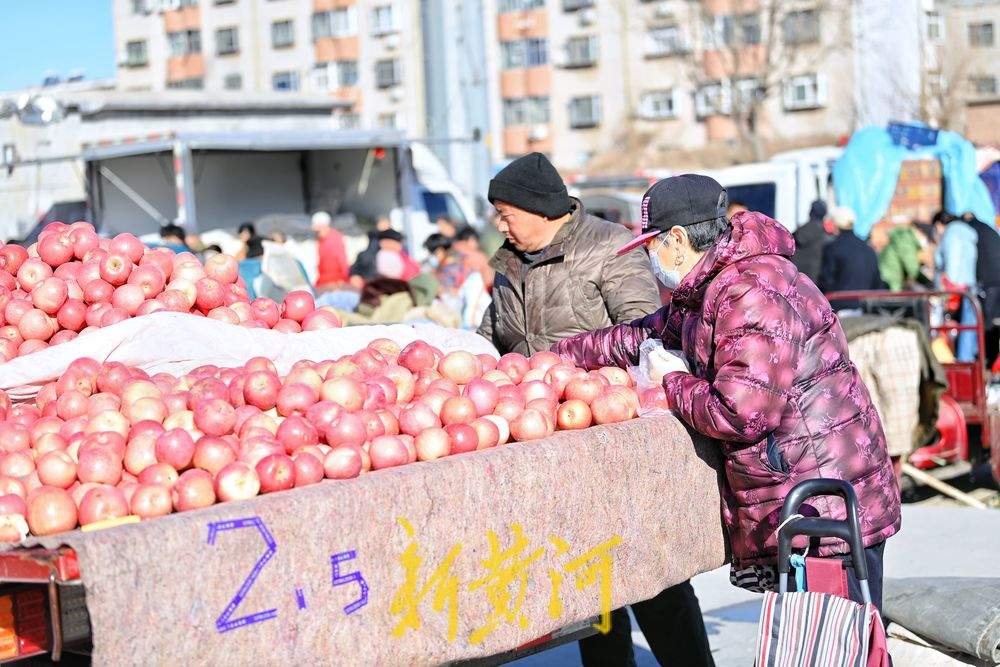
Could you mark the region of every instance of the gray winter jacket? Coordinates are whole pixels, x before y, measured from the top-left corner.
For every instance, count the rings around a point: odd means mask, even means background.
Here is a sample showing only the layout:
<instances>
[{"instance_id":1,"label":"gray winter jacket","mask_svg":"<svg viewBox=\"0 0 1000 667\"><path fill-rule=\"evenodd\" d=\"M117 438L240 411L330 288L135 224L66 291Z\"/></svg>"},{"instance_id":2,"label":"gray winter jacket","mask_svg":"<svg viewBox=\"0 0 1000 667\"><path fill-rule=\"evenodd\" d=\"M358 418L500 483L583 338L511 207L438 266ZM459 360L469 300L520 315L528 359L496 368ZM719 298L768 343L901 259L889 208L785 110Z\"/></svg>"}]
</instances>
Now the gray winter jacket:
<instances>
[{"instance_id":1,"label":"gray winter jacket","mask_svg":"<svg viewBox=\"0 0 1000 667\"><path fill-rule=\"evenodd\" d=\"M553 343L576 334L630 321L655 311L660 305L660 297L645 250L640 247L620 257L614 252L633 237L625 227L587 214L579 200L574 200L575 206L571 219L559 230L552 242L534 262L527 264L523 255L507 242L496 253L489 264L496 271L491 304L478 331L502 353L516 352L526 355L549 349Z\"/></svg>"}]
</instances>

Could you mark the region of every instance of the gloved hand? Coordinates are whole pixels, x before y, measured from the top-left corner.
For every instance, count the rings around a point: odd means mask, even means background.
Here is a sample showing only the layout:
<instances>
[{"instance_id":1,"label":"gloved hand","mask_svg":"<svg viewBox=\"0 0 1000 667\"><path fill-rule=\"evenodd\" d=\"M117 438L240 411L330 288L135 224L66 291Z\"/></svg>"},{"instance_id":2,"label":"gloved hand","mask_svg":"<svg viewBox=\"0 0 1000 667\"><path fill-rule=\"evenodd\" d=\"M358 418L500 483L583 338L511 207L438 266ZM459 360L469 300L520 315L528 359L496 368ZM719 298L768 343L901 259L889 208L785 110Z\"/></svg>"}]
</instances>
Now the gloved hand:
<instances>
[{"instance_id":1,"label":"gloved hand","mask_svg":"<svg viewBox=\"0 0 1000 667\"><path fill-rule=\"evenodd\" d=\"M649 348L641 348L640 353L640 367L648 368L650 381L655 384L661 384L664 376L672 372L681 372L690 373L690 369L682 352L663 348L662 345Z\"/></svg>"}]
</instances>

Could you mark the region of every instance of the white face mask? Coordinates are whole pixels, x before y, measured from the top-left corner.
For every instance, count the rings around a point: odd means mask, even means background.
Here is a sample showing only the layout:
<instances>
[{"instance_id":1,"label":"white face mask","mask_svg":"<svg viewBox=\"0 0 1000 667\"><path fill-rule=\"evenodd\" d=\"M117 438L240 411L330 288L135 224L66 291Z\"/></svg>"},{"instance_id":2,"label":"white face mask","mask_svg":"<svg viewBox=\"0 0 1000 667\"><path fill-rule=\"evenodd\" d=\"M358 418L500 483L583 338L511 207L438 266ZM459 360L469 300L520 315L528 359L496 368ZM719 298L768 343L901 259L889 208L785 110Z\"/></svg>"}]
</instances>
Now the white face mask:
<instances>
[{"instance_id":1,"label":"white face mask","mask_svg":"<svg viewBox=\"0 0 1000 667\"><path fill-rule=\"evenodd\" d=\"M657 280L668 289L675 290L681 281L681 274L676 270L668 270L663 267L658 256L658 250L665 242L661 240L660 245L655 248L651 248L649 252L650 260L652 271Z\"/></svg>"}]
</instances>

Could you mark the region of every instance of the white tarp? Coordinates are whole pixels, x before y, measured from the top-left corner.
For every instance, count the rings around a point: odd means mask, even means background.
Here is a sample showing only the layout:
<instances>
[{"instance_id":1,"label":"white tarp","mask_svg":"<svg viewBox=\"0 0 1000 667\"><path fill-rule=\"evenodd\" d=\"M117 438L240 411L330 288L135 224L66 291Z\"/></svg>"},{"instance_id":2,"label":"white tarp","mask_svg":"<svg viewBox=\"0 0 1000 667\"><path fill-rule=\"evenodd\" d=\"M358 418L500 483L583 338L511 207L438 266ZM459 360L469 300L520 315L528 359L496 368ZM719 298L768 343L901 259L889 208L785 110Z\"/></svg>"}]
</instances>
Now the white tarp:
<instances>
[{"instance_id":1,"label":"white tarp","mask_svg":"<svg viewBox=\"0 0 1000 667\"><path fill-rule=\"evenodd\" d=\"M32 398L42 385L59 377L73 360L88 356L99 361L116 361L141 368L151 374L163 372L179 375L206 364L228 367L240 366L254 356L264 356L273 360L280 372L285 372L298 360L322 361L354 353L378 338L389 338L402 346L419 339L445 351L464 350L477 354L499 355L491 344L473 332L445 328L431 324L358 326L298 333L291 333L238 326L207 318L182 313L160 312L133 318L61 344L0 364L0 386L14 401Z\"/></svg>"}]
</instances>

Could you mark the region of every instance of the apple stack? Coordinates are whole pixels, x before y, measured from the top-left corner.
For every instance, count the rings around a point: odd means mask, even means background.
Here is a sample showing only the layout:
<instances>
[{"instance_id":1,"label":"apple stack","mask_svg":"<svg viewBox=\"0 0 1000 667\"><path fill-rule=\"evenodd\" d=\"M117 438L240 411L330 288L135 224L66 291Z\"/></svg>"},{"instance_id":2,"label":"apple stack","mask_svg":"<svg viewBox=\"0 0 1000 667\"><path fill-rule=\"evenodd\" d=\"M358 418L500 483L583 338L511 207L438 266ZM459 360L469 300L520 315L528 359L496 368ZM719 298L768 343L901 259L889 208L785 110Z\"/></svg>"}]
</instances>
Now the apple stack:
<instances>
[{"instance_id":1,"label":"apple stack","mask_svg":"<svg viewBox=\"0 0 1000 667\"><path fill-rule=\"evenodd\" d=\"M12 404L0 391L0 540L19 541L26 534L47 535L98 522L134 515L146 519L333 479L350 479L368 471L428 461L518 441L542 439L559 430L573 430L632 419L640 404L627 372L613 367L586 372L545 351L528 358L512 353L498 359L457 350L446 354L424 342L414 342L401 349L394 341L380 338L352 355L321 362L299 361L281 375L270 360L258 356L239 368L200 367L181 377L87 359L76 359L59 379L42 387L33 403Z\"/></svg>"},{"instance_id":2,"label":"apple stack","mask_svg":"<svg viewBox=\"0 0 1000 667\"><path fill-rule=\"evenodd\" d=\"M330 310L316 307L311 295L303 291L289 292L281 305L268 298L249 299L245 284L239 276L237 259L225 254L214 255L202 265L192 253L175 253L167 248L148 248L132 234L122 233L112 239L100 238L88 222L68 224L53 222L40 233L38 242L26 248L10 244L0 246L0 360L5 361L61 343L133 317L163 310L188 313L239 325L291 332L339 327L340 319Z\"/></svg>"}]
</instances>

